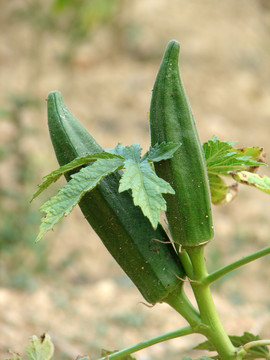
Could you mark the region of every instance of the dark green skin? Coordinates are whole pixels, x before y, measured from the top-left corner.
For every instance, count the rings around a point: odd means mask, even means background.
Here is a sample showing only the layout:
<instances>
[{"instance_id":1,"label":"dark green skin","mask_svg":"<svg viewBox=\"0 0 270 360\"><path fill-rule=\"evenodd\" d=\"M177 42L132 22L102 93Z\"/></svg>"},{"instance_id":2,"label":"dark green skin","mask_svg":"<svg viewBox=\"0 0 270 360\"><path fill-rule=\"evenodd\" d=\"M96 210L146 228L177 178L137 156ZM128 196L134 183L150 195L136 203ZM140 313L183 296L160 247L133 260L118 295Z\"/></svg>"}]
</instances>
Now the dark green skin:
<instances>
[{"instance_id":1,"label":"dark green skin","mask_svg":"<svg viewBox=\"0 0 270 360\"><path fill-rule=\"evenodd\" d=\"M176 195L166 195L167 206L167 210L166 214L172 236L175 243L187 247L197 246L206 243L213 237L214 233L212 219L210 191L205 161L189 102L182 83L179 72L178 62L180 46L179 43L173 40L168 45L157 75L153 90L150 111L150 119L151 141L152 145L159 143L171 141L182 144L171 159L160 162L155 164L155 169L158 175L170 183L175 191Z\"/></svg>"},{"instance_id":2,"label":"dark green skin","mask_svg":"<svg viewBox=\"0 0 270 360\"><path fill-rule=\"evenodd\" d=\"M83 197L79 205L86 219L100 238L110 253L137 287L147 302L154 304L163 300L174 291L181 291L183 282L178 278L184 278L185 274L180 262L166 234L160 225L155 231L148 220L142 213L139 207L134 207L131 192L118 193L120 175L116 173L109 176L102 180L98 186ZM59 92L51 92L48 97L48 120L50 135L58 161L61 166L80 156L103 151L100 146L87 131L73 116L66 107ZM67 180L71 177L69 173ZM160 241L167 243L163 245Z\"/></svg>"}]
</instances>

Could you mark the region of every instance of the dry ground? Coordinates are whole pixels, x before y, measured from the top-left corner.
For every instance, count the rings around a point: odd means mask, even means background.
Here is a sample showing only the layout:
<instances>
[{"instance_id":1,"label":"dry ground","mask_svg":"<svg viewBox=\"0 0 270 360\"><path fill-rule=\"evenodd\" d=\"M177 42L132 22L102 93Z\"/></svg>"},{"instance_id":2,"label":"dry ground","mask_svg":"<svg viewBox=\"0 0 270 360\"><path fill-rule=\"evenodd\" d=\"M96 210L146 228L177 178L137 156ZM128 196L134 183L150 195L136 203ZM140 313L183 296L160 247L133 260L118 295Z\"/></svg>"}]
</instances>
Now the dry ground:
<instances>
[{"instance_id":1,"label":"dry ground","mask_svg":"<svg viewBox=\"0 0 270 360\"><path fill-rule=\"evenodd\" d=\"M42 111L24 110L23 118L25 122L39 129L38 135L27 137L24 150L32 152L40 178L56 166L46 124L46 98L48 91L59 89L71 111L89 130L103 146L110 147L121 141L126 145L139 140L145 150L149 144L149 133L147 119L152 86L166 43L173 37L181 42L181 71L190 98L202 142L215 135L224 140L239 140L239 146L261 145L270 154L270 115L270 9L267 1L241 0L236 1L198 0L141 0L127 1L119 16L119 27L115 33L102 28L95 32L89 41L79 48L69 65L59 61L65 42L65 35L38 29L32 23L12 18L14 9L22 7L21 1L1 2L1 86L0 103L5 106L7 93L30 93L42 101ZM29 336L48 331L55 342L58 358L74 358L79 354L89 354L93 359L98 357L100 348L112 349L125 347L142 340L185 325L184 321L165 305L158 305L150 309L141 304L141 296L103 247L77 209L72 215L43 240L49 243L48 267L54 276L31 274L36 285L31 291L0 284L0 357L6 358L8 347L22 353ZM213 269L268 245L270 238L269 216L270 212L269 197L253 189L241 188L238 199L226 207L214 208L216 236L208 248L208 266ZM252 331L270 339L270 259L266 258L245 267L213 287L215 302L228 333L240 335L245 331ZM174 340L138 353L139 360L177 359L189 354L192 347L200 337L190 336L182 340ZM12 128L7 121L0 124L0 139L3 144L12 136ZM13 183L8 174L2 171L1 181Z\"/></svg>"}]
</instances>

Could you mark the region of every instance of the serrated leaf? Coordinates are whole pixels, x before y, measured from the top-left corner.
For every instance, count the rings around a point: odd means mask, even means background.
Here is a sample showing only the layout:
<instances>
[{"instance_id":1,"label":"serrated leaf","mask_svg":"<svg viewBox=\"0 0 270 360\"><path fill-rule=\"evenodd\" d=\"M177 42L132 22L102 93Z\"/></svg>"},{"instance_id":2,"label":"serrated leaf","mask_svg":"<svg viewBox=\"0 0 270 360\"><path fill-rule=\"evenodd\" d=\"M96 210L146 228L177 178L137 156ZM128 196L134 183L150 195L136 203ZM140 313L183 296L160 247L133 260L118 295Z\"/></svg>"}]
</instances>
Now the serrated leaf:
<instances>
[{"instance_id":1,"label":"serrated leaf","mask_svg":"<svg viewBox=\"0 0 270 360\"><path fill-rule=\"evenodd\" d=\"M145 161L138 163L132 160L127 160L125 163L125 171L120 181L119 192L131 189L134 203L136 206L140 206L144 215L149 219L153 227L156 228L160 219L160 214L162 210L166 210L166 202L162 196L163 193L167 193L174 194L174 191L169 183L158 177L155 173L151 165L148 161Z\"/></svg>"},{"instance_id":2,"label":"serrated leaf","mask_svg":"<svg viewBox=\"0 0 270 360\"><path fill-rule=\"evenodd\" d=\"M249 176L250 183L245 180L246 175L241 175L250 170L249 174L255 172L260 165L266 165L264 161L265 154L262 148L256 147L250 147L239 149L234 148L234 142L220 141L215 136L207 142L203 144L203 149L205 156L211 193L211 199L214 204L228 204L237 194L237 183L228 186L221 176L231 176L237 181L241 183L254 186L268 193L269 189L269 181L267 177Z\"/></svg>"},{"instance_id":3,"label":"serrated leaf","mask_svg":"<svg viewBox=\"0 0 270 360\"><path fill-rule=\"evenodd\" d=\"M46 214L42 221L40 228L40 231L36 240L39 241L45 233L52 229L63 217L68 215L80 200L84 194L92 189L106 176L118 170L123 167L123 160L119 159L98 159L93 165L83 168L77 173L71 175L71 180L59 191L57 195L53 197L40 208L41 211Z\"/></svg>"},{"instance_id":4,"label":"serrated leaf","mask_svg":"<svg viewBox=\"0 0 270 360\"><path fill-rule=\"evenodd\" d=\"M244 156L235 149L233 148L234 142L219 141L215 136L207 142L203 144L203 149L205 156L207 168L208 173L216 175L227 175L231 172L243 171L244 170L251 166L256 166L265 165L264 163L254 160L249 156Z\"/></svg>"},{"instance_id":5,"label":"serrated leaf","mask_svg":"<svg viewBox=\"0 0 270 360\"><path fill-rule=\"evenodd\" d=\"M160 144L156 144L147 151L143 157L141 161L147 160L153 162L157 162L168 159L173 157L174 153L178 150L181 145L181 143L167 142L169 143L164 142Z\"/></svg>"},{"instance_id":6,"label":"serrated leaf","mask_svg":"<svg viewBox=\"0 0 270 360\"><path fill-rule=\"evenodd\" d=\"M222 141L222 142L218 140L216 136L215 136L203 144L203 149L206 161L210 163L216 158L221 158L225 155L232 149L235 142Z\"/></svg>"},{"instance_id":7,"label":"serrated leaf","mask_svg":"<svg viewBox=\"0 0 270 360\"><path fill-rule=\"evenodd\" d=\"M259 340L261 339L259 335L255 335L249 332L244 332L243 335L238 336L234 335L230 335L229 337L235 347L239 347L246 344L247 343L253 341ZM267 347L266 348L267 350Z\"/></svg>"},{"instance_id":8,"label":"serrated leaf","mask_svg":"<svg viewBox=\"0 0 270 360\"><path fill-rule=\"evenodd\" d=\"M238 182L246 185L253 186L262 191L268 194L270 194L270 178L265 175L266 176L263 176L246 171L242 171L237 173L232 173L232 177Z\"/></svg>"},{"instance_id":9,"label":"serrated leaf","mask_svg":"<svg viewBox=\"0 0 270 360\"><path fill-rule=\"evenodd\" d=\"M227 204L233 200L237 195L238 189L237 183L230 185L227 184L220 176L211 174L208 174L211 196L212 203L216 205L223 205Z\"/></svg>"},{"instance_id":10,"label":"serrated leaf","mask_svg":"<svg viewBox=\"0 0 270 360\"><path fill-rule=\"evenodd\" d=\"M123 159L121 156L104 152L100 152L102 153L89 154L85 156L76 158L76 159L65 165L60 167L44 177L45 180L39 186L39 188L32 198L31 201L35 199L38 195L46 189L53 183L57 181L61 176L70 171L94 161L98 160L99 159Z\"/></svg>"},{"instance_id":11,"label":"serrated leaf","mask_svg":"<svg viewBox=\"0 0 270 360\"><path fill-rule=\"evenodd\" d=\"M240 347L250 342L258 340L261 340L260 336L247 332L244 332L244 334L240 336L229 336L230 339L235 347ZM248 353L245 355L244 359L252 359L264 358L268 359L269 357L269 351L267 347L267 346L262 345L264 346L258 346L248 349Z\"/></svg>"},{"instance_id":12,"label":"serrated leaf","mask_svg":"<svg viewBox=\"0 0 270 360\"><path fill-rule=\"evenodd\" d=\"M111 149L103 149L108 153L116 155L119 155L124 158L128 160L132 160L136 162L139 162L141 158L141 150L140 145L139 143L135 143L130 146L122 146L121 143L118 143L116 147Z\"/></svg>"},{"instance_id":13,"label":"serrated leaf","mask_svg":"<svg viewBox=\"0 0 270 360\"><path fill-rule=\"evenodd\" d=\"M265 163L265 161L266 153L265 153L263 148L257 147L245 147L247 148L235 149L233 150L239 153L243 156L247 156L251 158L253 160L257 161L261 163ZM252 172L256 172L259 166L251 166L247 168L246 171Z\"/></svg>"},{"instance_id":14,"label":"serrated leaf","mask_svg":"<svg viewBox=\"0 0 270 360\"><path fill-rule=\"evenodd\" d=\"M71 180L59 191L57 195L45 203L40 209L45 215L42 222L38 236L36 241L40 240L43 235L48 231L65 216L68 215L86 192L91 190L104 177L117 170L127 167L119 186L119 191L131 189L133 196L134 204L140 206L144 214L150 221L153 227L156 228L160 218L160 214L162 210L166 210L166 203L162 196L163 193L168 193L175 194L169 183L168 183L156 175L152 166L151 162L170 158L180 145L173 143L164 144L157 145L149 150L142 160L140 143L135 143L130 146L123 146L119 143L114 149L107 149L103 152L85 156L76 159L66 165L61 167L45 177L45 181L40 185L39 190L35 193L34 198L54 182L58 180L60 176L70 171L94 161L94 163L80 170L80 172L70 176Z\"/></svg>"},{"instance_id":15,"label":"serrated leaf","mask_svg":"<svg viewBox=\"0 0 270 360\"><path fill-rule=\"evenodd\" d=\"M29 345L26 349L26 353L28 357L29 360L49 360L52 358L54 351L54 346L49 335L47 334L42 335L44 336L38 337L34 335L30 339Z\"/></svg>"},{"instance_id":16,"label":"serrated leaf","mask_svg":"<svg viewBox=\"0 0 270 360\"><path fill-rule=\"evenodd\" d=\"M230 339L233 345L237 348L239 348L249 342L262 339L257 335L255 335L248 332L243 332L245 333L241 336L229 336ZM247 354L244 357L244 359L253 359L264 358L268 358L269 354L269 350L268 350L267 346L256 346L258 347L253 347L249 349ZM206 340L195 347L194 349L199 350L216 351L216 350L213 344L208 340Z\"/></svg>"},{"instance_id":17,"label":"serrated leaf","mask_svg":"<svg viewBox=\"0 0 270 360\"><path fill-rule=\"evenodd\" d=\"M212 351L216 351L216 349L214 345L208 340L205 341L199 344L195 347L193 348L196 350L203 350Z\"/></svg>"},{"instance_id":18,"label":"serrated leaf","mask_svg":"<svg viewBox=\"0 0 270 360\"><path fill-rule=\"evenodd\" d=\"M107 356L118 352L120 350L111 351L104 349L101 350L101 355L102 357L106 357ZM128 355L126 356L121 357L121 360L136 360L136 358L132 357L134 356Z\"/></svg>"}]
</instances>

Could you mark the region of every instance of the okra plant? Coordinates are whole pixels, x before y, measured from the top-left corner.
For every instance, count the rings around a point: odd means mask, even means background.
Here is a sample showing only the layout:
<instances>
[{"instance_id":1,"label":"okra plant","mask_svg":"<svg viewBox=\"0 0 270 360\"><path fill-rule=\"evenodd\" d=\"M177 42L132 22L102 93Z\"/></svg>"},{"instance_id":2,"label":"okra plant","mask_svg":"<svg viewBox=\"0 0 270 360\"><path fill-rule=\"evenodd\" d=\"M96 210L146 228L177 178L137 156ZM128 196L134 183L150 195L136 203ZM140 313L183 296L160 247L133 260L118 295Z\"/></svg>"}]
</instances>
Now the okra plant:
<instances>
[{"instance_id":1,"label":"okra plant","mask_svg":"<svg viewBox=\"0 0 270 360\"><path fill-rule=\"evenodd\" d=\"M263 149L256 147L236 148L234 142L220 140L215 137L201 145L189 102L179 72L178 64L180 44L173 40L168 44L155 81L150 108L151 147L142 157L139 142L126 147L119 142L114 149L103 149L80 123L74 117L67 108L59 92L53 90L48 97L48 122L51 139L60 167L45 177L33 199L64 174L68 183L40 208L45 215L37 237L38 241L78 204L87 220L111 254L137 287L146 301L152 305L164 302L168 304L188 322L187 326L116 352L105 354L101 360L131 359L130 354L159 342L196 333L203 334L207 340L195 347L215 353L200 359L213 359L232 360L270 358L268 347L270 340L263 340L258 336L246 332L241 336L229 336L221 323L211 295L210 284L235 269L270 253L270 246L234 262L209 274L205 266L204 250L214 235L211 204L227 204L236 196L236 185L228 185L224 179L229 176L237 183L253 186L266 193L270 194L270 178L256 174L258 166L265 166ZM42 348L43 343L53 349L47 334L42 340L32 338L30 347ZM190 282L198 307L193 306L185 293L185 282ZM160 222L161 212L165 212L168 227L165 231ZM53 351L49 351L46 360L51 359Z\"/></svg>"}]
</instances>

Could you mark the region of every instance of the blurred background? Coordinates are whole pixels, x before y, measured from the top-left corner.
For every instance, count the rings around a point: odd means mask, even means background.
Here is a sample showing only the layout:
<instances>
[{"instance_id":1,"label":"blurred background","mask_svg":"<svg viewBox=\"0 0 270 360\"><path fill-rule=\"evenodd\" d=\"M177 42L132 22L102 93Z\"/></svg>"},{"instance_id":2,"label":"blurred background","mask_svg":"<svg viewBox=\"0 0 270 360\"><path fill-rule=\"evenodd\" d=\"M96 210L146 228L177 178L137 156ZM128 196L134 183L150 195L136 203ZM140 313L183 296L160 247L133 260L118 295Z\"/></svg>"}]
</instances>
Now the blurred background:
<instances>
[{"instance_id":1,"label":"blurred background","mask_svg":"<svg viewBox=\"0 0 270 360\"><path fill-rule=\"evenodd\" d=\"M43 176L57 167L47 128L46 97L50 90L61 90L67 106L103 147L114 147L120 140L125 146L138 140L145 150L149 145L148 113L153 83L165 48L171 38L181 42L180 66L182 75L191 103L202 142L215 135L222 140L238 140L238 146L262 146L270 154L270 2L266 0L240 0L236 1L198 0L49 0L7 1L1 0L0 72L1 76L0 109L0 317L1 326L0 357L7 358L9 348L23 354L29 336L48 331L54 340L57 359L71 359L80 354L89 354L92 360L99 357L101 348L112 350L129 346L143 340L186 325L184 321L165 305L158 305L150 309L143 305L141 295L110 256L81 214L78 208L38 244L34 244L41 216L37 208L54 193L52 189L31 204L29 202ZM267 195L242 186L237 199L227 206L213 208L216 236L207 249L207 266L212 270L268 245L270 238L269 224L270 204ZM230 334L241 335L245 330L258 333L265 338L270 338L270 304L269 295L270 261L269 257L246 266L213 285L215 301L225 327ZM192 348L202 337L193 335L184 339L174 340L137 353L137 359L176 359L189 355ZM269 168L260 170L270 176Z\"/></svg>"}]
</instances>

